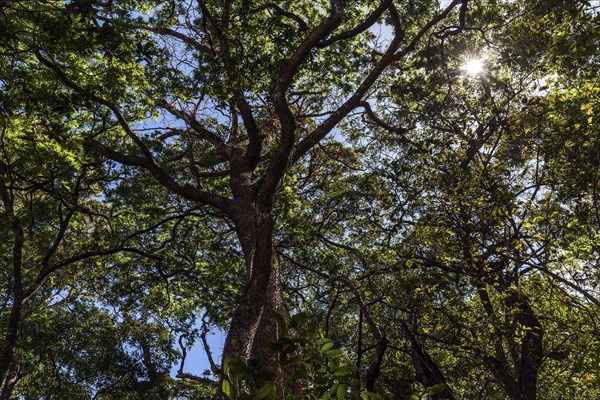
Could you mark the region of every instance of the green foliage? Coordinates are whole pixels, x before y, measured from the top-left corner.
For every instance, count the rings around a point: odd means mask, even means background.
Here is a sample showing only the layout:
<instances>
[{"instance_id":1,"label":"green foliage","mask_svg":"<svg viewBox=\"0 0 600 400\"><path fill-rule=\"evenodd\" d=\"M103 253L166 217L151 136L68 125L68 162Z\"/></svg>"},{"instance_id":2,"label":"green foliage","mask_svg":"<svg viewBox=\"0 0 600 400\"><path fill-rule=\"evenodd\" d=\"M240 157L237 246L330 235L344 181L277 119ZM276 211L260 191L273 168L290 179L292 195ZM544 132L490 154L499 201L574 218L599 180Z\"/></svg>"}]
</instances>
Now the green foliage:
<instances>
[{"instance_id":1,"label":"green foliage","mask_svg":"<svg viewBox=\"0 0 600 400\"><path fill-rule=\"evenodd\" d=\"M356 375L357 369L342 349L335 348L333 341L319 335L314 324L308 323L308 316L302 312L292 316L288 324L282 317L278 317L279 329L279 340L265 345L266 355L265 359L251 359L246 362L231 358L226 359L223 364L224 376L221 388L224 399L270 399L281 398L281 391L286 399L356 399L373 400L382 399L379 395L360 389ZM251 389L250 393L239 395L236 388L247 387Z\"/></svg>"},{"instance_id":2,"label":"green foliage","mask_svg":"<svg viewBox=\"0 0 600 400\"><path fill-rule=\"evenodd\" d=\"M594 2L560 0L470 1L462 12L458 4L438 24L426 25L449 2L396 0L366 29L359 29L381 3L345 0L343 18L288 72L285 64L329 17L331 1L231 1L165 2L129 0L125 1L3 1L0 6L0 333L6 338L0 397L97 399L245 398L350 399L407 398L595 398L599 396L598 298L600 243L600 134L598 9ZM281 275L282 298L297 315L272 317L279 335L260 347L261 358L225 358L221 382L170 377L171 366L182 360L184 351L210 330L226 330L255 274L256 243L268 240L269 274ZM404 36L397 49L403 56L378 69L397 22ZM485 68L477 77L464 73L463 62L483 56ZM323 139L310 137L339 113ZM282 94L274 91L289 72L290 79ZM306 154L296 151L306 144L314 145ZM275 222L259 232L263 220ZM364 390L369 380L377 394Z\"/></svg>"}]
</instances>

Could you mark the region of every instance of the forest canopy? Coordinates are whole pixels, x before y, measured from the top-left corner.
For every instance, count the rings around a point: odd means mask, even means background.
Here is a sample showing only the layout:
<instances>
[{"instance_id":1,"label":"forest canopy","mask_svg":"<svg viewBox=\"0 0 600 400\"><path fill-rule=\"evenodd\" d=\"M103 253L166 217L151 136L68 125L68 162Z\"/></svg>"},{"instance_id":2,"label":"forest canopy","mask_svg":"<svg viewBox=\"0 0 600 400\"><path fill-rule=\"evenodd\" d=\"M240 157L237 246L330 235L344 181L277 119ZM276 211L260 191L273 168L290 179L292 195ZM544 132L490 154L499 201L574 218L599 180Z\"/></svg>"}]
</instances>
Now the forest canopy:
<instances>
[{"instance_id":1,"label":"forest canopy","mask_svg":"<svg viewBox=\"0 0 600 400\"><path fill-rule=\"evenodd\" d=\"M595 0L279 0L69 0L0 0L0 399L572 399L600 398L600 7ZM191 347L204 348L211 367L203 374L188 370ZM222 355L212 352L206 337L215 332L227 332Z\"/></svg>"}]
</instances>

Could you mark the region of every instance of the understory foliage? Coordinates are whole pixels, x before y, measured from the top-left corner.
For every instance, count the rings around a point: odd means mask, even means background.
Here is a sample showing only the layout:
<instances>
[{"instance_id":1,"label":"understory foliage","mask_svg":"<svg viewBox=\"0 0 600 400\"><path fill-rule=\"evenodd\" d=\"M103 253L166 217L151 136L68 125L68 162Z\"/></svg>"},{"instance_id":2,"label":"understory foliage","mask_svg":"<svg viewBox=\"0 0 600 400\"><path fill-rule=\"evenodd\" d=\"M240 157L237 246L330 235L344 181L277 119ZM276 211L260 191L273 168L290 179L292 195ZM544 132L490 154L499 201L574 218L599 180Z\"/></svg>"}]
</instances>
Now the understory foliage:
<instances>
[{"instance_id":1,"label":"understory foliage","mask_svg":"<svg viewBox=\"0 0 600 400\"><path fill-rule=\"evenodd\" d=\"M380 1L114 0L0 0L0 399L512 399L600 399L600 7L595 0L384 0ZM207 354L206 372L189 369L192 347ZM223 354L211 349L208 336L226 332Z\"/></svg>"}]
</instances>

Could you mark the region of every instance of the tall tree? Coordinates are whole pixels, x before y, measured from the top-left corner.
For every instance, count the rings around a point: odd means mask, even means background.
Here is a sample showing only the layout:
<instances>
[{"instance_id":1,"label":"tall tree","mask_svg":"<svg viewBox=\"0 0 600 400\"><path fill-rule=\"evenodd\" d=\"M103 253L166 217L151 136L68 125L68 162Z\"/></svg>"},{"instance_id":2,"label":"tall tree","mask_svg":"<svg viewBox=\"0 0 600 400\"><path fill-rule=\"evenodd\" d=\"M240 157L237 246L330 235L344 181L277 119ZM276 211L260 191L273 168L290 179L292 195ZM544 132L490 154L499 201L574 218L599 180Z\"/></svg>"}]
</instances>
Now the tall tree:
<instances>
[{"instance_id":1,"label":"tall tree","mask_svg":"<svg viewBox=\"0 0 600 400\"><path fill-rule=\"evenodd\" d=\"M336 126L364 102L382 73L392 65L399 64L437 24L456 25L456 34L462 29L467 2L456 0L439 9L436 2L397 4L391 1L356 3L337 1L312 3L290 2L281 5L268 2L206 2L178 3L13 2L3 5L3 22L16 59L41 66L44 82L59 82L62 89L48 88L48 97L68 96L70 105L89 115L91 123L73 132L88 148L124 167L139 167L172 192L198 204L210 206L233 222L244 257L246 269L243 293L234 311L223 355L245 359L262 355L261 342L277 339L276 313L287 315L279 269L273 250L274 221L273 212L279 186L285 178L286 171L335 130ZM372 31L390 25L385 41L377 41ZM159 118L155 123L143 123L151 114Z\"/></svg>"}]
</instances>

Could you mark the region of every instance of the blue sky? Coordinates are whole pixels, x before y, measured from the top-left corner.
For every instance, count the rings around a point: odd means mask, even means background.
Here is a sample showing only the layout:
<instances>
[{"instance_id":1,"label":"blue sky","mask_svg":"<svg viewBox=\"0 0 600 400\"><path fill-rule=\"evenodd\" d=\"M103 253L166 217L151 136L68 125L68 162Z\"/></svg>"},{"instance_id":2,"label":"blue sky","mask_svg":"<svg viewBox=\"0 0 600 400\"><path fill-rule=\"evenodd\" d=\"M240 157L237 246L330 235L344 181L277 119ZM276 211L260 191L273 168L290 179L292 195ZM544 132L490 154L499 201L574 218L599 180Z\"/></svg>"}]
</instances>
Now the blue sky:
<instances>
[{"instance_id":1,"label":"blue sky","mask_svg":"<svg viewBox=\"0 0 600 400\"><path fill-rule=\"evenodd\" d=\"M199 339L188 351L183 372L201 376L205 370L210 370L210 365L208 358L201 341ZM207 335L207 341L213 356L214 361L220 365L221 361L221 357L226 336L226 332L220 331L220 330ZM179 362L175 365L173 365L170 372L174 378L179 368Z\"/></svg>"}]
</instances>

